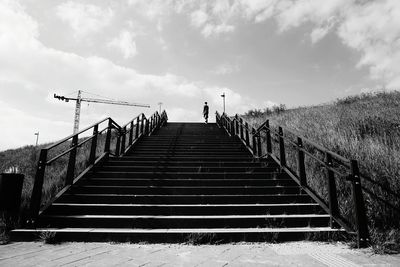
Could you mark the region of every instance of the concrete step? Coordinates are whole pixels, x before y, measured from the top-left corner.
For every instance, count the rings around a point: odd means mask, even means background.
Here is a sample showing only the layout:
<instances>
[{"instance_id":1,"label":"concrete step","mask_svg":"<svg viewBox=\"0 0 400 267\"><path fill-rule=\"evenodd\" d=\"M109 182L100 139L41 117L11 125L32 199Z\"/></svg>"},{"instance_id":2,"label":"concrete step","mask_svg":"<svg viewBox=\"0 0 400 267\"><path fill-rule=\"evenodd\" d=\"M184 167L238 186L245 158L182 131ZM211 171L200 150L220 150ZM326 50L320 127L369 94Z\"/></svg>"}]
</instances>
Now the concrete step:
<instances>
[{"instance_id":1,"label":"concrete step","mask_svg":"<svg viewBox=\"0 0 400 267\"><path fill-rule=\"evenodd\" d=\"M64 214L73 215L100 215L104 214L117 215L196 215L245 215L268 214L326 214L319 205L315 203L272 204L215 204L201 205L189 204L185 205L163 204L158 205L150 204L94 204L72 203L54 203L45 213L49 215L60 215Z\"/></svg>"},{"instance_id":2,"label":"concrete step","mask_svg":"<svg viewBox=\"0 0 400 267\"><path fill-rule=\"evenodd\" d=\"M121 171L123 172L115 171L98 171L92 174L91 177L96 178L103 178L101 177L110 178L144 178L161 179L165 178L170 179L174 178L183 179L203 179L201 178L210 179L212 178L221 179L275 179L281 174L278 172L250 172L246 173L240 172L167 172L160 170L154 169L154 172L129 172Z\"/></svg>"},{"instance_id":3,"label":"concrete step","mask_svg":"<svg viewBox=\"0 0 400 267\"><path fill-rule=\"evenodd\" d=\"M297 186L296 182L291 179L214 179L216 178L210 179L152 179L130 178L92 178L90 179L81 180L81 182L77 185L86 185L119 186L227 186L225 185L234 186Z\"/></svg>"},{"instance_id":4,"label":"concrete step","mask_svg":"<svg viewBox=\"0 0 400 267\"><path fill-rule=\"evenodd\" d=\"M209 155L200 157L198 156L192 156L178 155L180 156L164 155L160 156L156 155L147 155L143 156L133 155L127 155L122 158L118 159L118 160L123 161L169 161L167 162L176 161L187 161L194 162L192 161L201 162L211 162L215 163L230 162L256 162L258 161L249 155L231 156L217 156ZM116 158L113 158L113 160L117 160Z\"/></svg>"},{"instance_id":5,"label":"concrete step","mask_svg":"<svg viewBox=\"0 0 400 267\"><path fill-rule=\"evenodd\" d=\"M204 215L178 216L170 215L166 216L142 215L44 215L40 217L38 223L39 227L80 227L83 225L87 227L106 228L104 227L117 228L153 228L151 229L163 228L230 228L281 227L325 227L329 225L329 215L319 214L297 214L295 215Z\"/></svg>"},{"instance_id":6,"label":"concrete step","mask_svg":"<svg viewBox=\"0 0 400 267\"><path fill-rule=\"evenodd\" d=\"M130 160L123 158L116 160L112 159L104 163L104 166L141 166L154 167L161 166L176 167L180 166L185 167L237 167L235 166L242 167L278 167L280 166L273 162L234 162L236 161L230 162L217 162L187 161L142 161Z\"/></svg>"},{"instance_id":7,"label":"concrete step","mask_svg":"<svg viewBox=\"0 0 400 267\"><path fill-rule=\"evenodd\" d=\"M84 185L72 188L72 193L77 194L123 194L146 195L194 195L196 194L209 195L244 194L299 194L303 192L299 186L122 186L115 186Z\"/></svg>"},{"instance_id":8,"label":"concrete step","mask_svg":"<svg viewBox=\"0 0 400 267\"><path fill-rule=\"evenodd\" d=\"M230 195L232 194L224 195L162 195L158 194L154 195L115 194L72 194L69 192L61 196L57 201L59 203L85 203L108 204L189 204L274 204L278 203L282 204L301 203L315 203L307 194L284 194L278 195L274 194L242 195Z\"/></svg>"},{"instance_id":9,"label":"concrete step","mask_svg":"<svg viewBox=\"0 0 400 267\"><path fill-rule=\"evenodd\" d=\"M210 244L214 244L245 241L250 242L276 242L306 240L310 235L317 234L326 238L324 240L329 240L334 236L346 234L343 229L334 229L327 227L303 227L281 228L210 228L162 229L149 229L105 228L53 228L21 229L13 230L11 233L12 240L19 241L32 241L37 240L39 235L43 232L54 232L56 241L60 242L69 241L94 242L108 242L112 241L137 243L145 241L151 243L189 243L196 242Z\"/></svg>"},{"instance_id":10,"label":"concrete step","mask_svg":"<svg viewBox=\"0 0 400 267\"><path fill-rule=\"evenodd\" d=\"M197 166L193 167L185 166L152 166L154 167L135 165L137 166L127 166L123 165L111 166L106 165L98 168L102 172L125 172L129 173L133 172L158 173L167 173L171 172L186 173L241 173L261 173L278 172L277 167L243 167L239 166L233 167L205 167Z\"/></svg>"}]
</instances>

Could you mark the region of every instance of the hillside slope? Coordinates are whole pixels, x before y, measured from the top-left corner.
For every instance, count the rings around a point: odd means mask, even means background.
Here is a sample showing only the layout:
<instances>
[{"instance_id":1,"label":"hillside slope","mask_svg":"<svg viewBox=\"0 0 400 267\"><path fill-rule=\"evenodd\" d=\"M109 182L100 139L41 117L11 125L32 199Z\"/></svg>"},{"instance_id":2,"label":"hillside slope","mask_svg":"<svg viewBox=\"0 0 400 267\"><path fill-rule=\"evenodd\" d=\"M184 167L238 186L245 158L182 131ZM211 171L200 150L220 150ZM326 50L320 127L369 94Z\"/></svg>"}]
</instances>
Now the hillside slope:
<instances>
[{"instance_id":1,"label":"hillside slope","mask_svg":"<svg viewBox=\"0 0 400 267\"><path fill-rule=\"evenodd\" d=\"M378 92L380 93L365 94L339 99L334 103L318 106L297 108L293 109L261 112L257 110L250 111L243 116L255 126L259 125L269 118L272 127L281 126L309 139L347 158L358 160L362 172L367 179L363 179L365 198L372 236L378 242L382 238L387 243L399 242L400 238L399 232L400 226L400 92ZM323 174L316 165L307 166L315 169L309 178L317 191L324 195L323 189L317 187L321 184L320 178ZM349 201L348 198L341 201Z\"/></svg>"}]
</instances>

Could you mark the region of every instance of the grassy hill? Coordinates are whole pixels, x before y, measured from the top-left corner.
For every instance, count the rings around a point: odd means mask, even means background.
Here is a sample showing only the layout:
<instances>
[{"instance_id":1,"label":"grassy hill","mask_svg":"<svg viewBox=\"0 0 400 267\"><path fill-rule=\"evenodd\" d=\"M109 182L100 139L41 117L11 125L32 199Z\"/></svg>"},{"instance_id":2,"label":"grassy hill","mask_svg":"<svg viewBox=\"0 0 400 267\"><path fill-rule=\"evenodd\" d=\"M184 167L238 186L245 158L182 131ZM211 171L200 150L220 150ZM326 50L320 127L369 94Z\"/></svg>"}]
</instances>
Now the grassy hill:
<instances>
[{"instance_id":1,"label":"grassy hill","mask_svg":"<svg viewBox=\"0 0 400 267\"><path fill-rule=\"evenodd\" d=\"M16 167L20 173L25 175L22 191L20 217L18 220L7 218L4 214L0 214L0 243L7 239L7 234L8 230L24 221L28 213L29 206L40 150L51 145L51 143L41 145L37 147L33 146L27 146L15 149L11 149L0 152L0 172L4 172L11 167ZM64 187L69 155L68 153L55 161L46 168L42 193L42 206L52 198ZM90 146L90 141L77 149L77 154L75 171L75 175L83 171L86 167L88 163ZM71 143L67 142L49 151L48 160L65 151L70 147ZM103 152L105 141L105 134L98 136L98 142L96 154L98 156ZM116 140L115 134L112 134L111 145L112 150L115 148ZM85 138L80 138L79 143L85 140Z\"/></svg>"},{"instance_id":2,"label":"grassy hill","mask_svg":"<svg viewBox=\"0 0 400 267\"><path fill-rule=\"evenodd\" d=\"M245 119L256 126L269 119L273 127L278 125L291 130L345 157L358 160L362 172L369 178L370 182L363 180L363 184L372 194L364 192L365 199L373 242L378 251L391 251L400 250L400 133L400 92L379 92L381 93L365 94L339 99L333 103L317 106L287 109L282 105L273 109L259 110L251 110L244 115ZM37 163L38 154L41 147L28 146L21 148L0 152L0 172L11 166L17 166L25 176L22 200L22 210L24 214L27 210ZM63 185L68 157L61 157L46 174L44 189L44 200L51 198ZM308 162L308 181L321 195L326 195L321 183L324 174L320 167ZM341 188L342 183L337 186L342 196L340 203L344 213L350 213L351 200L349 195L343 196L343 192L348 192L349 186ZM88 154L81 148L77 158L78 168L82 170L86 163ZM288 154L288 164L292 163L296 160ZM99 137L100 143L104 144L104 137ZM98 148L99 153L104 148L102 144Z\"/></svg>"},{"instance_id":3,"label":"grassy hill","mask_svg":"<svg viewBox=\"0 0 400 267\"><path fill-rule=\"evenodd\" d=\"M349 159L355 159L359 161L361 171L368 179L363 179L362 183L370 192L364 192L365 199L372 237L375 244L380 244L382 249L386 249L396 243L399 250L400 236L400 104L400 92L380 92L347 97L328 104L317 106L296 108L287 110L282 106L271 109L261 110L251 110L243 116L256 127L269 118L272 127L281 126L309 139ZM326 195L322 187L322 182L324 175L319 166L308 162L309 173L308 178L310 182L321 195ZM343 212L350 211L351 198L339 199L341 206L346 206ZM288 155L289 164L295 165L295 158ZM346 189L337 184L339 191Z\"/></svg>"}]
</instances>

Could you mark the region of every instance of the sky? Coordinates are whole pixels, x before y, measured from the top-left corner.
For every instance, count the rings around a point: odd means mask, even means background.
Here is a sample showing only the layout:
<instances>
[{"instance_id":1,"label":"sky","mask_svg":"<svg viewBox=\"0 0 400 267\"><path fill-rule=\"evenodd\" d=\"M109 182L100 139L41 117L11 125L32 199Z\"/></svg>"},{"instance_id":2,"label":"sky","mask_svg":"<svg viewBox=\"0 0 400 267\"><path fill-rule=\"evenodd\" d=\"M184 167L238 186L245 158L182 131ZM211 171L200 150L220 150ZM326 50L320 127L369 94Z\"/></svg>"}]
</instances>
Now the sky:
<instances>
[{"instance_id":1,"label":"sky","mask_svg":"<svg viewBox=\"0 0 400 267\"><path fill-rule=\"evenodd\" d=\"M142 112L148 115L159 109L158 102L167 111L170 121L202 121L202 107L205 101L209 102L211 114L222 109L222 93L226 93L226 112L231 115L283 103L288 107L305 106L331 102L338 98L380 89L395 90L400 87L400 1L396 0L208 0L85 0L0 0L0 150L35 144L35 132L40 132L39 143L54 141L73 133L74 102L65 103L53 98L54 93L75 98L78 89L84 91L83 97L105 98L152 105L150 109L135 107L82 103L81 128L110 116L121 125Z\"/></svg>"}]
</instances>

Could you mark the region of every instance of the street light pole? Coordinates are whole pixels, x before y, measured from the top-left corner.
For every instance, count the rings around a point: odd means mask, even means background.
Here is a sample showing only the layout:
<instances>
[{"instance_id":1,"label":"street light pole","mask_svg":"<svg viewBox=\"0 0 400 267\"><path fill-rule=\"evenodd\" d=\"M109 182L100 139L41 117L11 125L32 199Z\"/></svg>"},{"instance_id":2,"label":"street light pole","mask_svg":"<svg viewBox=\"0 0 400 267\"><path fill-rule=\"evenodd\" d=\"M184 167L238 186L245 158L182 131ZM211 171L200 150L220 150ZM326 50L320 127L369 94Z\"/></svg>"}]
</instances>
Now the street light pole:
<instances>
[{"instance_id":1,"label":"street light pole","mask_svg":"<svg viewBox=\"0 0 400 267\"><path fill-rule=\"evenodd\" d=\"M35 146L39 145L38 144L39 134L39 132L37 132L33 134L36 135L36 145Z\"/></svg>"},{"instance_id":2,"label":"street light pole","mask_svg":"<svg viewBox=\"0 0 400 267\"><path fill-rule=\"evenodd\" d=\"M225 113L225 94L224 92L221 96L223 99L223 113Z\"/></svg>"}]
</instances>

